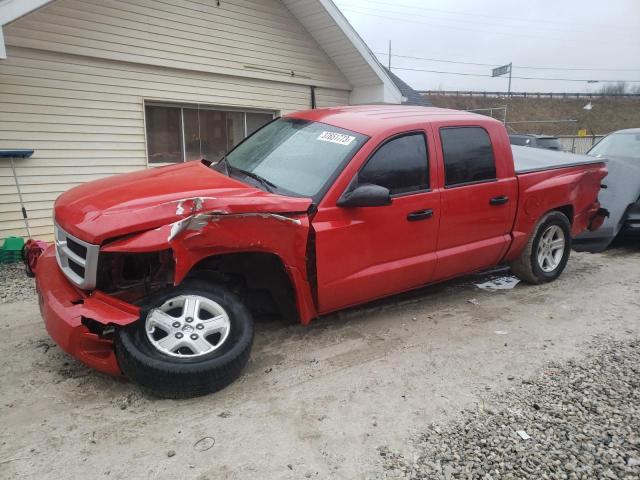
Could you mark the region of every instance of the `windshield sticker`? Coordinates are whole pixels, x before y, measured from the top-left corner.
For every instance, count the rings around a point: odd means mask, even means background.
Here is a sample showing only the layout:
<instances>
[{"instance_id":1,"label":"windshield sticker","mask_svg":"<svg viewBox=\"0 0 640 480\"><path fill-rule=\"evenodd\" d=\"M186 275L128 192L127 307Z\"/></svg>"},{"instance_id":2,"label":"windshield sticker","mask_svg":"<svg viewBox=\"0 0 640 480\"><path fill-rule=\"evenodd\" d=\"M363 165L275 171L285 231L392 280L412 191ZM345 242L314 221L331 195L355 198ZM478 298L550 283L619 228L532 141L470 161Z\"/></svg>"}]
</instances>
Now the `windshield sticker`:
<instances>
[{"instance_id":1,"label":"windshield sticker","mask_svg":"<svg viewBox=\"0 0 640 480\"><path fill-rule=\"evenodd\" d=\"M355 137L349 135L332 132L327 131L323 131L317 138L317 140L329 142L338 144L346 146L350 145L355 139Z\"/></svg>"}]
</instances>

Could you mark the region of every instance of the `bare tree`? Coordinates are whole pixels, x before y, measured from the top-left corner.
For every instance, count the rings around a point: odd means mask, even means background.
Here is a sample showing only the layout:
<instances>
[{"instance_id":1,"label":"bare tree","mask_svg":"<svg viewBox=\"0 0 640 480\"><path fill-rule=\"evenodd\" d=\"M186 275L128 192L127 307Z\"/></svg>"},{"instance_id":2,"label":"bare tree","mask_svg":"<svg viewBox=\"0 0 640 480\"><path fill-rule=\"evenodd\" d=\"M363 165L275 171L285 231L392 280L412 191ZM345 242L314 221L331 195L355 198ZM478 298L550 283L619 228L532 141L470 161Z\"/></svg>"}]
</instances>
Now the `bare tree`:
<instances>
[{"instance_id":1,"label":"bare tree","mask_svg":"<svg viewBox=\"0 0 640 480\"><path fill-rule=\"evenodd\" d=\"M600 92L601 94L613 96L620 95L627 93L628 89L628 84L623 81L618 81L620 82L606 84L601 87Z\"/></svg>"}]
</instances>

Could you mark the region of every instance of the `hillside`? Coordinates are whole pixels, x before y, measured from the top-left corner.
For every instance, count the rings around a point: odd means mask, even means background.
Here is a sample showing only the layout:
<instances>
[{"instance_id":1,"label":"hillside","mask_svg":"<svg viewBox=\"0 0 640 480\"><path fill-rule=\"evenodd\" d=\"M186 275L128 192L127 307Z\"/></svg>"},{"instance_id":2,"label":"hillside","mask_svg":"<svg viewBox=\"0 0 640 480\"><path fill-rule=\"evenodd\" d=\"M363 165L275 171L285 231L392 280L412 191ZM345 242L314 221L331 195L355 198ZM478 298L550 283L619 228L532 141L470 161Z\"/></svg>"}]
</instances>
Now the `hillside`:
<instances>
[{"instance_id":1,"label":"hillside","mask_svg":"<svg viewBox=\"0 0 640 480\"><path fill-rule=\"evenodd\" d=\"M503 98L431 95L427 97L437 107L460 109L464 110L507 106L507 122L515 122L537 120L559 120L574 119L578 120L578 127L568 123L542 123L514 124L510 126L510 131L514 130L521 133L538 133L560 135L575 135L578 128L585 128L591 134L602 135L619 129L640 127L640 97L624 98L607 97L594 99L532 98L513 98L509 100ZM582 109L590 101L593 107L591 111ZM503 111L495 112L494 116L500 119Z\"/></svg>"}]
</instances>

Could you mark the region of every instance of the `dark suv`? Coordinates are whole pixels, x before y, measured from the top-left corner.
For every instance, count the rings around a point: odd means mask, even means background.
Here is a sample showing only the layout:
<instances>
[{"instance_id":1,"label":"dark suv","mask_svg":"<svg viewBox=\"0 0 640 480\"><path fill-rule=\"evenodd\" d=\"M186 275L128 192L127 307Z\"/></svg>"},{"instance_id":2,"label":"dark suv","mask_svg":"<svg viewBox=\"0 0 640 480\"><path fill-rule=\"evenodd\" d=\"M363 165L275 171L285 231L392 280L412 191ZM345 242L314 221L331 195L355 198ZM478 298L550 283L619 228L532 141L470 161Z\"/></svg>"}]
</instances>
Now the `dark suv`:
<instances>
[{"instance_id":1,"label":"dark suv","mask_svg":"<svg viewBox=\"0 0 640 480\"><path fill-rule=\"evenodd\" d=\"M511 145L527 146L530 147L561 151L562 147L560 140L557 137L544 135L526 134L513 134L509 135Z\"/></svg>"}]
</instances>

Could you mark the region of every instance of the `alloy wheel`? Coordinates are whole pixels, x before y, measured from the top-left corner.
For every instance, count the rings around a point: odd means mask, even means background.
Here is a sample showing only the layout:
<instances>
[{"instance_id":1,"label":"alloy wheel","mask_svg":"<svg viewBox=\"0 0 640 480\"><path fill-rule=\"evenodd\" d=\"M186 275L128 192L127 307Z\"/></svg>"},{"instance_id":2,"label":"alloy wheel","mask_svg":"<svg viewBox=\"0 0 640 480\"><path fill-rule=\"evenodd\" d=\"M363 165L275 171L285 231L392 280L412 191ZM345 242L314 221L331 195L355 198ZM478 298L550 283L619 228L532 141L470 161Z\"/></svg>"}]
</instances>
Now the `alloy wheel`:
<instances>
[{"instance_id":1,"label":"alloy wheel","mask_svg":"<svg viewBox=\"0 0 640 480\"><path fill-rule=\"evenodd\" d=\"M208 354L220 348L228 338L230 330L230 322L228 314L221 305L211 299L197 295L183 295L169 299L159 307L151 310L148 314L145 321L145 328L149 341L158 351L171 356L192 358Z\"/></svg>"},{"instance_id":2,"label":"alloy wheel","mask_svg":"<svg viewBox=\"0 0 640 480\"><path fill-rule=\"evenodd\" d=\"M537 251L537 258L539 266L544 272L549 273L555 270L561 264L565 251L566 240L564 232L560 226L556 225L551 225L542 234L539 241Z\"/></svg>"}]
</instances>

